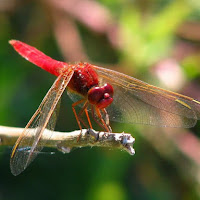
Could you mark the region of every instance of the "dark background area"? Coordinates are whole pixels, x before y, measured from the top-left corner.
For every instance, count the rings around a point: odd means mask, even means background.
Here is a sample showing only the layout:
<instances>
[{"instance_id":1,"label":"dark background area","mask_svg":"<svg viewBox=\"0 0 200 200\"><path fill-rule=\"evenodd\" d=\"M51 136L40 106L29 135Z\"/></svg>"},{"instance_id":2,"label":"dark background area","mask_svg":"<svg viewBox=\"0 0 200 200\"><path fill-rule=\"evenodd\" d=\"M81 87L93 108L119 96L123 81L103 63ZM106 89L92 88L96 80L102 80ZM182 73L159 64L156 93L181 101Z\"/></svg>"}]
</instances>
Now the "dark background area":
<instances>
[{"instance_id":1,"label":"dark background area","mask_svg":"<svg viewBox=\"0 0 200 200\"><path fill-rule=\"evenodd\" d=\"M87 61L94 64L122 72L152 84L187 95L200 100L200 0L173 0L137 0L133 1L111 0L94 1L90 0L39 0L35 1L11 0L0 0L0 125L15 127L25 127L30 118L37 108L56 77L42 70L20 57L7 42L11 39L17 39L34 46L53 58L68 62ZM67 155L57 151L54 155L48 153L40 154L25 172L16 177L11 174L9 167L9 160L12 147L0 147L0 200L23 199L93 199L98 200L151 199L156 200L181 199L185 200L200 199L200 153L199 134L200 122L192 129L180 129L152 127L151 126L122 124L111 122L114 132L123 132L131 133L136 139L134 146L136 153L133 157L125 152L113 149L91 148L76 149ZM71 107L72 101L64 94L56 130L61 131L72 131L78 129ZM44 149L46 153L56 149Z\"/></svg>"}]
</instances>

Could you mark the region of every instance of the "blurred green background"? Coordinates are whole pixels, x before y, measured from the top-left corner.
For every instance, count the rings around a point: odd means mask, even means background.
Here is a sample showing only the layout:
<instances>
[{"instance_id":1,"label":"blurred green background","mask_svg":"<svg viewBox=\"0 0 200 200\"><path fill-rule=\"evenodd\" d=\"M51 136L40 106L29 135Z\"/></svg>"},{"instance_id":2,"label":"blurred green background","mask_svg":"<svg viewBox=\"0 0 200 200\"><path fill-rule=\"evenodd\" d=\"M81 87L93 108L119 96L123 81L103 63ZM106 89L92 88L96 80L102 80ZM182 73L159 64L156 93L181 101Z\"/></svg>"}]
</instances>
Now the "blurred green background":
<instances>
[{"instance_id":1,"label":"blurred green background","mask_svg":"<svg viewBox=\"0 0 200 200\"><path fill-rule=\"evenodd\" d=\"M130 75L152 84L184 94L200 100L200 0L102 0L98 1L86 0L40 0L36 1L16 0L0 0L0 125L15 127L24 127L40 103L56 77L36 67L19 56L7 42L11 39L18 39L36 47L51 57L68 62L88 61L99 66L110 68ZM200 199L200 151L199 134L200 122L193 128L188 130L163 128L140 125L131 125L115 123L111 123L114 132L123 132L131 133L136 139L135 147L136 153L133 157L124 152L112 149L90 148L77 149L66 155L56 151L56 155L40 154L25 172L16 177L11 174L9 166L11 147L1 147L0 160L0 200L23 199L57 199L114 200L137 199L167 200L180 199L185 200ZM56 129L60 131L72 131L78 129L71 107L72 102L65 93L62 101L61 110ZM54 149L45 149L45 151L54 151Z\"/></svg>"}]
</instances>

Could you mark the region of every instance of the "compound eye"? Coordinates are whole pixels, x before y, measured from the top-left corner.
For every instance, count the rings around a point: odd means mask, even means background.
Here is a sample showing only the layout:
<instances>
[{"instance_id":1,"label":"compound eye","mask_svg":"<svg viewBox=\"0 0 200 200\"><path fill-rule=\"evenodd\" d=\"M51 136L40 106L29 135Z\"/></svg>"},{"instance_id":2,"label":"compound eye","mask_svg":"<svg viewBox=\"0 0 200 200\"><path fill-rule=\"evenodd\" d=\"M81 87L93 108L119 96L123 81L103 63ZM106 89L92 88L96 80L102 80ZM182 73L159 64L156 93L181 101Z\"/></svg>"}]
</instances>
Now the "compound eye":
<instances>
[{"instance_id":1,"label":"compound eye","mask_svg":"<svg viewBox=\"0 0 200 200\"><path fill-rule=\"evenodd\" d=\"M104 89L101 87L93 87L95 88L91 88L88 92L88 99L91 104L96 104L103 98L104 94Z\"/></svg>"},{"instance_id":2,"label":"compound eye","mask_svg":"<svg viewBox=\"0 0 200 200\"><path fill-rule=\"evenodd\" d=\"M107 83L102 87L104 88L104 92L110 94L108 95L113 96L114 90L113 92L113 87L108 83Z\"/></svg>"},{"instance_id":3,"label":"compound eye","mask_svg":"<svg viewBox=\"0 0 200 200\"><path fill-rule=\"evenodd\" d=\"M105 85L101 87L97 87L91 88L88 92L88 99L90 103L95 105L100 109L106 108L107 106L111 104L113 100L112 95L113 97L113 87L109 84L105 84Z\"/></svg>"},{"instance_id":4,"label":"compound eye","mask_svg":"<svg viewBox=\"0 0 200 200\"><path fill-rule=\"evenodd\" d=\"M108 97L110 98L103 99L98 102L99 103L95 105L100 109L106 108L108 106L113 102L113 98L112 97Z\"/></svg>"}]
</instances>

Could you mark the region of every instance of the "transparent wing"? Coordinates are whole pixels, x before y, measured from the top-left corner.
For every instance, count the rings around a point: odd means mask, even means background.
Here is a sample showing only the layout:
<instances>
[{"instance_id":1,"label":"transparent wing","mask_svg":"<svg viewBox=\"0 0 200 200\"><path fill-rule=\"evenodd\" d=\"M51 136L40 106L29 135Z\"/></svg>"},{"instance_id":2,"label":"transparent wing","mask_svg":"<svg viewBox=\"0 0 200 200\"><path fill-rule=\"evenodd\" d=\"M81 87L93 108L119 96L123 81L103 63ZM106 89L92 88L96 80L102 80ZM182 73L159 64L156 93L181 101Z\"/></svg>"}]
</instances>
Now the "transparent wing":
<instances>
[{"instance_id":1,"label":"transparent wing","mask_svg":"<svg viewBox=\"0 0 200 200\"><path fill-rule=\"evenodd\" d=\"M50 138L55 127L56 119L56 113L54 111L61 97L61 96L69 82L73 74L73 70L59 76L54 83L44 98L42 102L30 120L22 133L15 144L12 151L10 163L11 171L13 175L17 175L24 171L30 163L34 160L37 155L43 148L46 142ZM49 129L48 134L42 134Z\"/></svg>"},{"instance_id":2,"label":"transparent wing","mask_svg":"<svg viewBox=\"0 0 200 200\"><path fill-rule=\"evenodd\" d=\"M189 97L179 94L162 89L148 84L139 80L115 71L98 67L97 66L93 66L99 77L100 84L109 83L113 86L114 90L114 99L112 104L106 108L109 115L110 120L122 122L135 123L163 126L166 127L186 127L184 128L192 127L196 124L196 120L200 118L200 102L197 101Z\"/></svg>"}]
</instances>

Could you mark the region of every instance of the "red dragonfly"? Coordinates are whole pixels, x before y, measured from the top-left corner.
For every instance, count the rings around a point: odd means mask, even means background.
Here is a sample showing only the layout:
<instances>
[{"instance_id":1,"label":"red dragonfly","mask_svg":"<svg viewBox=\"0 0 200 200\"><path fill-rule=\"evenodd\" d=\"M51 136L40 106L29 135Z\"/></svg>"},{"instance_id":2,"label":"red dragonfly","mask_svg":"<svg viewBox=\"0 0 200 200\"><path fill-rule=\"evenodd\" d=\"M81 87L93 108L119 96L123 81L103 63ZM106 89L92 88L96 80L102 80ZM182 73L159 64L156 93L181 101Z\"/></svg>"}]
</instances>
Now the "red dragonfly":
<instances>
[{"instance_id":1,"label":"red dragonfly","mask_svg":"<svg viewBox=\"0 0 200 200\"><path fill-rule=\"evenodd\" d=\"M9 42L20 55L29 61L56 76L57 78L23 131L13 148L10 161L11 171L15 176L24 171L42 149L46 143L42 140L45 129L54 130L56 118L55 109L66 87L69 95L75 103L71 105L80 130L82 129L82 125L88 127L83 120L83 114L86 115L89 127L92 128L92 124L90 118L90 113L94 119L105 131L110 132L112 131L109 124L109 120L121 122L146 124L151 125L155 125L165 127L182 127L186 128L193 127L200 117L200 102L192 98L156 87L134 78L115 71L103 68L87 63L68 64L64 62L54 60L35 48L17 40L10 40ZM78 114L75 108L78 105L82 107Z\"/></svg>"}]
</instances>

